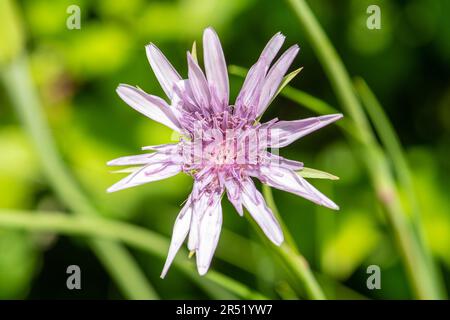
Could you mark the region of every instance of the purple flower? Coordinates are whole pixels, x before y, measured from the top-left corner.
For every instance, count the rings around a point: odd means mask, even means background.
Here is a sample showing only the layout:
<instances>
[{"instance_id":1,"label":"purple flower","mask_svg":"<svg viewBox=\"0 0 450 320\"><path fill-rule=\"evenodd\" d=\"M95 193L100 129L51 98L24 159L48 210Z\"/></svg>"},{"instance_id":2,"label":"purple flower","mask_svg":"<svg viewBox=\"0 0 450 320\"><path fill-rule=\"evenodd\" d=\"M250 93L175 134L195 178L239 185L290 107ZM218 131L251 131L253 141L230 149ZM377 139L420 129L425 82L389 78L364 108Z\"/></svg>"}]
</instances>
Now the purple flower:
<instances>
[{"instance_id":1,"label":"purple flower","mask_svg":"<svg viewBox=\"0 0 450 320\"><path fill-rule=\"evenodd\" d=\"M107 165L131 166L131 174L108 189L112 192L173 176L181 172L191 175L194 179L193 189L176 220L167 259L161 277L165 276L177 252L188 235L188 249L196 255L198 272L201 276L207 272L218 242L222 224L222 213L221 200L224 193L242 217L244 206L270 240L278 246L283 242L283 234L279 224L252 180L252 176L272 187L296 194L316 203L334 209L339 207L295 172L303 169L303 163L283 158L276 154L277 150L312 132L341 118L341 113L293 121L280 121L276 119L260 124L259 119L275 96L284 76L299 50L297 45L292 46L272 64L285 39L279 32L269 41L256 63L250 69L234 105L229 104L229 84L226 63L218 36L212 28L207 28L203 35L205 74L191 53L187 52L188 78L183 79L156 46L151 44L146 47L147 57L156 76L171 103L129 85L120 84L116 91L122 99L134 109L180 133L180 142L142 148L153 152L139 155L123 157L110 161Z\"/></svg>"}]
</instances>

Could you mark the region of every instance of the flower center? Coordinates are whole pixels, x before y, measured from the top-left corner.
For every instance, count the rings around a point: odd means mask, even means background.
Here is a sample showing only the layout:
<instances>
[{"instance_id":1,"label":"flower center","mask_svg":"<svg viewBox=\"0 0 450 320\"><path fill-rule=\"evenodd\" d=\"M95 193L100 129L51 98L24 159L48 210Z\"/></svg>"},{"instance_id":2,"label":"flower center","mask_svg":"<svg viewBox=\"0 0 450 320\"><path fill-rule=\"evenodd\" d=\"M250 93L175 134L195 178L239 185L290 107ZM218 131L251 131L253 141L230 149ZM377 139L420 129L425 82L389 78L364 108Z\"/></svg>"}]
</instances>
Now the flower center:
<instances>
[{"instance_id":1,"label":"flower center","mask_svg":"<svg viewBox=\"0 0 450 320\"><path fill-rule=\"evenodd\" d=\"M193 124L189 140L182 141L185 167L185 172L197 172L203 169L208 168L217 171L228 170L232 168L237 169L242 169L258 163L262 152L265 152L264 137L264 133L258 125L254 125L247 119L243 119L234 115L230 111L225 111L221 113L207 117L203 116L199 116Z\"/></svg>"}]
</instances>

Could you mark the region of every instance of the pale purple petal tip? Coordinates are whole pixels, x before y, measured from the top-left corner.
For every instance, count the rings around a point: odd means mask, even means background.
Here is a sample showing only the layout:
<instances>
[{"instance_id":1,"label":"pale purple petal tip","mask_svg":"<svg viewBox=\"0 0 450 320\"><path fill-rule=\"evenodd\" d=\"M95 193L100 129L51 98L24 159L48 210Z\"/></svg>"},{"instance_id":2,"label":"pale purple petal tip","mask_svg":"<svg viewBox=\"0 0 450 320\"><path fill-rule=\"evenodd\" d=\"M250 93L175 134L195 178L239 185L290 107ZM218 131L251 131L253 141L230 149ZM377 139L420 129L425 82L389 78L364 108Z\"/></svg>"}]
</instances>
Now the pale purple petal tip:
<instances>
[{"instance_id":1,"label":"pale purple petal tip","mask_svg":"<svg viewBox=\"0 0 450 320\"><path fill-rule=\"evenodd\" d=\"M207 81L205 76L202 71L198 65L194 60L189 52L187 52L188 68L188 72L190 87L197 103L201 108L208 109L210 108L210 94Z\"/></svg>"},{"instance_id":2,"label":"pale purple petal tip","mask_svg":"<svg viewBox=\"0 0 450 320\"><path fill-rule=\"evenodd\" d=\"M177 174L181 171L181 167L179 164L167 163L155 163L147 165L126 177L107 189L107 192L113 192L132 187L140 185L146 183L160 180L168 178Z\"/></svg>"},{"instance_id":3,"label":"pale purple petal tip","mask_svg":"<svg viewBox=\"0 0 450 320\"><path fill-rule=\"evenodd\" d=\"M269 71L267 76L262 90L263 94L261 97L257 110L257 117L261 116L267 108L269 103L277 91L286 73L294 59L298 53L300 49L297 45L293 45L276 61Z\"/></svg>"},{"instance_id":4,"label":"pale purple petal tip","mask_svg":"<svg viewBox=\"0 0 450 320\"><path fill-rule=\"evenodd\" d=\"M201 275L205 275L209 268L215 251L217 246L220 235L222 224L222 208L220 202L221 195L217 194L213 204L207 208L200 219L199 228L199 239L198 248L196 255L198 273Z\"/></svg>"},{"instance_id":5,"label":"pale purple petal tip","mask_svg":"<svg viewBox=\"0 0 450 320\"><path fill-rule=\"evenodd\" d=\"M167 96L171 99L173 96L173 88L177 81L181 80L181 77L172 65L167 59L164 55L154 44L150 43L150 44L146 46L146 51L148 60L156 77Z\"/></svg>"},{"instance_id":6,"label":"pale purple petal tip","mask_svg":"<svg viewBox=\"0 0 450 320\"><path fill-rule=\"evenodd\" d=\"M344 116L341 114L332 114L328 115L298 120L290 121L280 121L275 124L270 128L271 140L269 146L275 148L279 148L284 147L290 144L298 139L323 127L342 118Z\"/></svg>"},{"instance_id":7,"label":"pale purple petal tip","mask_svg":"<svg viewBox=\"0 0 450 320\"><path fill-rule=\"evenodd\" d=\"M151 119L161 123L176 131L181 131L180 125L178 120L178 116L175 110L170 108L170 106L162 99L156 96L150 95L140 89L124 84L120 84L116 90L116 91L123 101L127 103L130 107L143 114Z\"/></svg>"},{"instance_id":8,"label":"pale purple petal tip","mask_svg":"<svg viewBox=\"0 0 450 320\"><path fill-rule=\"evenodd\" d=\"M262 166L260 169L260 174L259 179L264 183L272 187L285 191L293 193L320 205L336 210L340 209L336 204L320 192L303 178L299 176L294 172L285 168L276 166Z\"/></svg>"},{"instance_id":9,"label":"pale purple petal tip","mask_svg":"<svg viewBox=\"0 0 450 320\"><path fill-rule=\"evenodd\" d=\"M210 27L205 30L203 36L204 60L206 74L210 88L212 87L220 103L222 103L224 107L228 106L229 96L229 82L226 62L219 38L213 28Z\"/></svg>"},{"instance_id":10,"label":"pale purple petal tip","mask_svg":"<svg viewBox=\"0 0 450 320\"><path fill-rule=\"evenodd\" d=\"M186 237L189 231L191 221L192 213L192 209L190 201L188 201L180 212L176 219L173 230L172 234L172 238L169 249L165 264L160 277L163 278L165 277L175 257Z\"/></svg>"},{"instance_id":11,"label":"pale purple petal tip","mask_svg":"<svg viewBox=\"0 0 450 320\"><path fill-rule=\"evenodd\" d=\"M245 207L246 207L250 214L260 227L269 239L275 244L279 246L284 240L283 232L278 222L269 207L268 208L262 195L256 188L249 178L245 183L250 185L242 194L242 200Z\"/></svg>"},{"instance_id":12,"label":"pale purple petal tip","mask_svg":"<svg viewBox=\"0 0 450 320\"><path fill-rule=\"evenodd\" d=\"M278 32L271 38L263 50L261 54L260 58L264 58L266 59L269 66L281 48L285 40L285 36L280 32Z\"/></svg>"}]
</instances>

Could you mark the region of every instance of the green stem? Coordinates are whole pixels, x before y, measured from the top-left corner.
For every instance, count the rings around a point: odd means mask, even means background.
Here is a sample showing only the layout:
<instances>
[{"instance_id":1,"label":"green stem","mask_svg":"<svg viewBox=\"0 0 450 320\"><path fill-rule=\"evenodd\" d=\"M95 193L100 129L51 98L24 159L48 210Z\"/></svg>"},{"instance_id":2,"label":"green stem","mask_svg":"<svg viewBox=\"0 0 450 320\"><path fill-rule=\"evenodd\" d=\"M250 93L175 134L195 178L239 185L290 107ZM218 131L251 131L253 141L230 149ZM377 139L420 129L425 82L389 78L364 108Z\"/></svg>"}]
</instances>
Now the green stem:
<instances>
[{"instance_id":1,"label":"green stem","mask_svg":"<svg viewBox=\"0 0 450 320\"><path fill-rule=\"evenodd\" d=\"M442 297L431 285L436 282L434 273L429 272L422 258L422 254L414 236L399 201L395 185L388 168L384 154L378 145L362 108L356 96L349 76L337 53L307 4L305 0L287 0L300 22L311 45L323 67L331 83L333 89L340 103L354 124L360 138L358 145L376 190L386 210L384 211L393 231L413 290L418 298L425 299L433 299Z\"/></svg>"},{"instance_id":2,"label":"green stem","mask_svg":"<svg viewBox=\"0 0 450 320\"><path fill-rule=\"evenodd\" d=\"M356 130L349 135L349 130L344 131L350 140L357 143L355 150L358 151L368 170L374 187L386 211L386 217L395 234L395 238L403 258L406 270L407 270L409 279L416 278L416 280L410 280L415 292L419 290L416 284L418 278L412 274L424 268L419 267L421 263L418 252L414 253L411 251L417 251L414 247L414 243L410 243L411 232L406 227L406 222L403 217L405 216L402 208L398 203L398 195L395 184L390 173L384 154L377 144L373 142L369 144L362 144L360 139L355 141L354 137L359 134ZM284 91L280 93L290 99L314 111L314 109L308 104L308 100L302 100L301 96L291 94L298 90L294 88L290 88L290 92L286 94ZM414 272L414 260L419 265ZM396 217L400 215L400 220ZM420 272L426 274L426 271Z\"/></svg>"},{"instance_id":3,"label":"green stem","mask_svg":"<svg viewBox=\"0 0 450 320\"><path fill-rule=\"evenodd\" d=\"M220 259L250 273L256 275L258 271L255 267L255 262L260 258L267 257L267 253L270 248L266 247L263 243L251 240L235 233L227 229L222 229L221 240L222 246L216 251L215 256ZM323 289L325 296L329 298L326 288L330 292L336 290L340 293L344 293L344 297L348 298L361 299L365 297L333 279L322 274L314 273L319 283ZM284 273L279 281L289 281ZM256 256L250 255L247 252L253 251ZM232 244L240 243L239 248ZM270 201L266 202L271 206ZM293 285L291 282L291 288Z\"/></svg>"},{"instance_id":4,"label":"green stem","mask_svg":"<svg viewBox=\"0 0 450 320\"><path fill-rule=\"evenodd\" d=\"M311 299L318 300L325 300L326 298L324 293L322 289L311 270L307 261L302 255L297 253L294 248L290 246L286 243L281 244L283 245L276 247L276 252L283 260L288 268L300 281L303 285L306 292L307 297Z\"/></svg>"},{"instance_id":5,"label":"green stem","mask_svg":"<svg viewBox=\"0 0 450 320\"><path fill-rule=\"evenodd\" d=\"M293 238L281 217L278 210L270 187L263 184L263 191L265 199L282 228L285 239L285 242L280 246L271 246L278 255L285 263L288 268L300 281L302 283L309 298L317 300L322 300L326 298L320 286L314 276L306 260L299 252Z\"/></svg>"},{"instance_id":6,"label":"green stem","mask_svg":"<svg viewBox=\"0 0 450 320\"><path fill-rule=\"evenodd\" d=\"M104 218L82 215L78 215L74 217L57 212L33 211L33 212L18 210L0 209L0 227L13 228L36 232L52 232L69 235L85 236L92 238L107 240L114 243L119 241L146 252L163 260L166 255L166 250L169 246L169 241L164 237L156 233L146 229L123 222L108 220ZM244 299L266 299L268 298L250 289L244 285L220 273L210 270L204 277L200 277L196 272L195 267L192 262L185 260L174 259L173 266L197 283L201 284L203 278L222 287ZM180 254L188 255L188 251L182 248Z\"/></svg>"},{"instance_id":7,"label":"green stem","mask_svg":"<svg viewBox=\"0 0 450 320\"><path fill-rule=\"evenodd\" d=\"M370 141L373 137L369 134L370 130L368 122L358 101L354 93L352 84L349 76L344 66L337 53L307 4L305 0L287 0L297 17L305 32L310 44L317 55L319 60L324 68L338 99L358 128L359 133L362 135L362 141Z\"/></svg>"},{"instance_id":8,"label":"green stem","mask_svg":"<svg viewBox=\"0 0 450 320\"><path fill-rule=\"evenodd\" d=\"M417 194L415 190L412 175L409 164L407 160L399 139L387 116L378 100L365 81L361 78L356 78L354 84L357 91L369 116L373 123L376 131L379 136L382 143L385 147L388 155L392 162L395 173L396 172L400 185L407 195L410 208L418 237L419 245L424 253L423 258L428 260L428 267L438 276L433 279L441 278L431 257L431 253L428 247L422 220L422 216L419 204L417 200ZM439 291L442 296L445 296L445 291L441 284L441 281L434 282L435 290Z\"/></svg>"},{"instance_id":9,"label":"green stem","mask_svg":"<svg viewBox=\"0 0 450 320\"><path fill-rule=\"evenodd\" d=\"M418 202L414 189L412 177L409 167L409 165L405 158L403 149L396 133L379 102L364 80L361 78L357 78L354 82L357 91L369 116L373 123L376 131L386 149L387 153L393 164L401 185L408 195L408 200L412 210L418 226L422 225ZM421 236L422 240L425 237Z\"/></svg>"},{"instance_id":10,"label":"green stem","mask_svg":"<svg viewBox=\"0 0 450 320\"><path fill-rule=\"evenodd\" d=\"M81 191L64 165L58 154L56 146L44 117L40 103L32 83L26 56L18 56L9 64L2 67L0 76L15 108L37 152L44 172L57 195L73 212L81 212L88 215L97 215L96 210ZM124 248L115 243L96 240L92 240L89 244L102 263L126 297L133 299L157 299L158 296L132 257Z\"/></svg>"}]
</instances>

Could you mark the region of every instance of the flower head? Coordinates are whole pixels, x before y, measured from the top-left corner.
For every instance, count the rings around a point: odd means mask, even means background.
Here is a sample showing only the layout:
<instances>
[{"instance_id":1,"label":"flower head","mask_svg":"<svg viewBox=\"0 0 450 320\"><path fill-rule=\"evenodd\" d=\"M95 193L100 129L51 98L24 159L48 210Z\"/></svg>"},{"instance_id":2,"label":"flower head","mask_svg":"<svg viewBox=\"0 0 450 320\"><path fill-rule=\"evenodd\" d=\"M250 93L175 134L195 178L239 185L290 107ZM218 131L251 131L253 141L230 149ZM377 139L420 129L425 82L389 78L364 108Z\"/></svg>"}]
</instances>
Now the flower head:
<instances>
[{"instance_id":1,"label":"flower head","mask_svg":"<svg viewBox=\"0 0 450 320\"><path fill-rule=\"evenodd\" d=\"M270 240L278 246L283 242L283 234L279 224L252 181L253 177L270 186L296 194L316 203L334 209L339 209L334 203L295 172L304 168L302 163L284 158L272 152L318 129L341 118L341 113L293 121L280 121L276 119L260 124L259 119L277 93L284 76L299 50L297 45L292 46L273 62L286 37L278 33L269 41L257 61L250 69L234 105L229 104L229 83L226 63L218 36L212 28L204 30L203 39L205 74L201 69L195 57L187 52L188 78L183 79L156 46L151 44L146 47L147 57L157 78L170 101L170 105L163 99L146 93L138 88L127 85L119 85L117 91L120 97L134 109L180 133L180 141L176 143L145 147L150 153L120 158L110 161L109 165L134 166L131 174L108 189L111 192L170 177L182 172L192 176L194 180L192 191L176 219L167 259L161 277L165 276L177 252L188 236L188 249L196 254L198 272L202 275L207 272L219 239L222 223L221 198L225 194L242 217L244 206Z\"/></svg>"}]
</instances>

